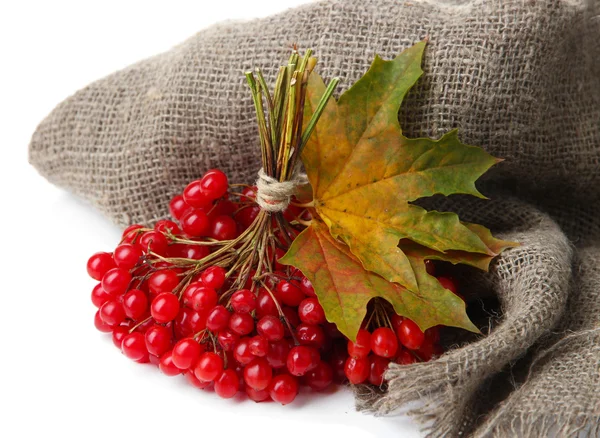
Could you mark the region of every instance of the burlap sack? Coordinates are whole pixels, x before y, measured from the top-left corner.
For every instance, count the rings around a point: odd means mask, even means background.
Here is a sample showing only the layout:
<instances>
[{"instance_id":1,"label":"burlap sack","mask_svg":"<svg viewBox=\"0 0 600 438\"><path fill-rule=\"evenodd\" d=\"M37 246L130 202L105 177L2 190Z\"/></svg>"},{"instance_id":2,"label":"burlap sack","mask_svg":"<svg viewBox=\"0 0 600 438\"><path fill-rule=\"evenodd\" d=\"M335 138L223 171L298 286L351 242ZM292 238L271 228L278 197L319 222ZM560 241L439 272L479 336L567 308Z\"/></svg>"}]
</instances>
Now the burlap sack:
<instances>
[{"instance_id":1,"label":"burlap sack","mask_svg":"<svg viewBox=\"0 0 600 438\"><path fill-rule=\"evenodd\" d=\"M483 223L522 245L499 256L489 274L470 278L470 284L497 295L499 304L489 322L489 334L470 343L460 343L436 361L405 367L393 366L388 373L390 387L384 394L365 387L357 388L357 407L381 414L393 412L415 399L422 405L412 411L432 436L545 436L552 432L565 436L597 433L600 416L599 289L600 223L600 5L598 0L505 1L325 0L261 20L222 24L206 29L170 51L138 63L86 87L59 105L37 129L30 144L30 161L47 179L85 198L118 224L149 223L166 216L168 199L209 167L222 167L235 181L253 181L258 165L258 138L251 101L242 72L259 65L270 79L292 43L314 48L321 61L320 72L325 78L341 76L344 89L364 73L376 53L389 58L425 36L430 38L424 61L425 74L405 102L399 118L407 136L437 136L457 126L462 140L480 146L505 159L480 186L494 201L432 200L438 209L453 207L466 219Z\"/></svg>"}]
</instances>

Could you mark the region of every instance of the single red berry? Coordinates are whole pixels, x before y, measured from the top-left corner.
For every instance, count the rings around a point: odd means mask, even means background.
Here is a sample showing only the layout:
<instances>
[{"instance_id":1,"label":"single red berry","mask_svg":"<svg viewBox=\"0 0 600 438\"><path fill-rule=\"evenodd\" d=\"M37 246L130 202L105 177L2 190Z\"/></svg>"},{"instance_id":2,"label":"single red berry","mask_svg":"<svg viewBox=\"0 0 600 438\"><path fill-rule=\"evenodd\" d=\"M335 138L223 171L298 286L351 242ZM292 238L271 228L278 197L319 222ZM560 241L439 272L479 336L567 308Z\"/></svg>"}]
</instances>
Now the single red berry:
<instances>
[{"instance_id":1,"label":"single red berry","mask_svg":"<svg viewBox=\"0 0 600 438\"><path fill-rule=\"evenodd\" d=\"M263 317L258 321L257 326L257 330L258 334L264 337L269 341L277 341L283 339L284 335L284 327L281 321L277 318L273 316L268 315Z\"/></svg>"},{"instance_id":2,"label":"single red berry","mask_svg":"<svg viewBox=\"0 0 600 438\"><path fill-rule=\"evenodd\" d=\"M165 375L170 376L175 376L181 374L181 370L175 366L172 360L172 351L168 351L160 357L159 368Z\"/></svg>"},{"instance_id":3,"label":"single red berry","mask_svg":"<svg viewBox=\"0 0 600 438\"><path fill-rule=\"evenodd\" d=\"M416 362L416 360L415 356L405 349L402 349L398 354L394 361L395 362L402 365L407 365L412 364Z\"/></svg>"},{"instance_id":4,"label":"single red berry","mask_svg":"<svg viewBox=\"0 0 600 438\"><path fill-rule=\"evenodd\" d=\"M250 399L256 402L260 402L268 400L270 396L268 389L263 390L259 391L256 390L247 385L246 384L245 389L246 393L249 399Z\"/></svg>"},{"instance_id":5,"label":"single red berry","mask_svg":"<svg viewBox=\"0 0 600 438\"><path fill-rule=\"evenodd\" d=\"M122 243L128 243L132 244L136 242L141 234L141 229L145 228L139 224L132 224L125 229L122 234Z\"/></svg>"},{"instance_id":6,"label":"single red berry","mask_svg":"<svg viewBox=\"0 0 600 438\"><path fill-rule=\"evenodd\" d=\"M302 301L305 297L300 288L295 284L291 282L285 281L280 281L277 285L277 295L281 302L289 306L298 306Z\"/></svg>"},{"instance_id":7,"label":"single red berry","mask_svg":"<svg viewBox=\"0 0 600 438\"><path fill-rule=\"evenodd\" d=\"M213 207L207 213L210 219L212 220L219 216L232 216L237 211L238 205L224 198L217 201Z\"/></svg>"},{"instance_id":8,"label":"single red berry","mask_svg":"<svg viewBox=\"0 0 600 438\"><path fill-rule=\"evenodd\" d=\"M218 354L211 352L204 352L200 357L195 366L194 371L195 376L200 380L208 382L213 380L218 377L223 370L223 360Z\"/></svg>"},{"instance_id":9,"label":"single red berry","mask_svg":"<svg viewBox=\"0 0 600 438\"><path fill-rule=\"evenodd\" d=\"M324 332L320 325L311 325L302 323L296 327L296 337L300 344L313 347L318 349L324 347L326 342L326 337Z\"/></svg>"},{"instance_id":10,"label":"single red berry","mask_svg":"<svg viewBox=\"0 0 600 438\"><path fill-rule=\"evenodd\" d=\"M213 332L218 332L227 328L229 324L229 320L231 316L230 312L222 305L218 305L211 309L207 316L206 327Z\"/></svg>"},{"instance_id":11,"label":"single red berry","mask_svg":"<svg viewBox=\"0 0 600 438\"><path fill-rule=\"evenodd\" d=\"M175 195L171 200L169 206L170 213L173 218L179 221L183 215L188 209L193 208L188 204L186 203L182 195Z\"/></svg>"},{"instance_id":12,"label":"single red berry","mask_svg":"<svg viewBox=\"0 0 600 438\"><path fill-rule=\"evenodd\" d=\"M214 386L215 393L222 398L231 398L235 396L239 389L240 383L239 378L234 370L228 369L222 372L220 376L215 379Z\"/></svg>"},{"instance_id":13,"label":"single red berry","mask_svg":"<svg viewBox=\"0 0 600 438\"><path fill-rule=\"evenodd\" d=\"M269 348L269 343L267 339L262 336L258 335L251 338L249 342L249 349L252 355L259 357L263 357L267 355Z\"/></svg>"},{"instance_id":14,"label":"single red berry","mask_svg":"<svg viewBox=\"0 0 600 438\"><path fill-rule=\"evenodd\" d=\"M244 368L244 380L246 384L256 390L262 390L267 388L272 378L272 368L266 359L262 358L256 358Z\"/></svg>"},{"instance_id":15,"label":"single red berry","mask_svg":"<svg viewBox=\"0 0 600 438\"><path fill-rule=\"evenodd\" d=\"M112 332L112 340L114 345L120 350L122 346L122 342L125 336L129 335L129 328L125 326L115 326Z\"/></svg>"},{"instance_id":16,"label":"single red berry","mask_svg":"<svg viewBox=\"0 0 600 438\"><path fill-rule=\"evenodd\" d=\"M300 288L303 293L307 296L312 297L316 297L316 294L313 286L309 279L304 276L302 276L300 283Z\"/></svg>"},{"instance_id":17,"label":"single red berry","mask_svg":"<svg viewBox=\"0 0 600 438\"><path fill-rule=\"evenodd\" d=\"M402 344L407 348L412 350L416 350L420 348L425 338L424 334L421 330L416 323L409 319L405 319L400 326L398 334L398 338Z\"/></svg>"},{"instance_id":18,"label":"single red berry","mask_svg":"<svg viewBox=\"0 0 600 438\"><path fill-rule=\"evenodd\" d=\"M120 302L113 300L105 302L99 310L102 321L111 326L115 326L120 324L125 320L126 316L123 306Z\"/></svg>"},{"instance_id":19,"label":"single red berry","mask_svg":"<svg viewBox=\"0 0 600 438\"><path fill-rule=\"evenodd\" d=\"M102 288L108 293L114 296L121 295L125 293L128 287L132 277L129 271L118 268L114 268L105 273L105 274L102 278Z\"/></svg>"},{"instance_id":20,"label":"single red berry","mask_svg":"<svg viewBox=\"0 0 600 438\"><path fill-rule=\"evenodd\" d=\"M320 361L316 368L312 370L307 372L304 377L305 381L312 389L317 391L321 391L327 388L332 384L333 380L333 371L331 366L326 362Z\"/></svg>"},{"instance_id":21,"label":"single red berry","mask_svg":"<svg viewBox=\"0 0 600 438\"><path fill-rule=\"evenodd\" d=\"M396 336L399 336L399 332L402 322L405 318L397 314L393 314L391 318L391 322L392 328L396 334Z\"/></svg>"},{"instance_id":22,"label":"single red berry","mask_svg":"<svg viewBox=\"0 0 600 438\"><path fill-rule=\"evenodd\" d=\"M152 301L151 308L151 314L157 323L166 323L176 318L179 312L179 302L177 298L174 294L167 292L161 293Z\"/></svg>"},{"instance_id":23,"label":"single red berry","mask_svg":"<svg viewBox=\"0 0 600 438\"><path fill-rule=\"evenodd\" d=\"M254 202L256 198L257 188L256 186L248 186L243 189L241 193L242 193L242 196L240 196L240 200L246 202Z\"/></svg>"},{"instance_id":24,"label":"single red berry","mask_svg":"<svg viewBox=\"0 0 600 438\"><path fill-rule=\"evenodd\" d=\"M286 363L288 371L293 375L298 376L302 376L307 372L316 368L320 360L320 356L317 350L313 347L301 346L296 346L291 349L288 355Z\"/></svg>"},{"instance_id":25,"label":"single red berry","mask_svg":"<svg viewBox=\"0 0 600 438\"><path fill-rule=\"evenodd\" d=\"M191 237L199 237L207 235L210 227L210 222L205 212L201 210L197 209L191 209L186 212L182 217L180 223L184 233Z\"/></svg>"},{"instance_id":26,"label":"single red berry","mask_svg":"<svg viewBox=\"0 0 600 438\"><path fill-rule=\"evenodd\" d=\"M356 342L348 341L348 353L351 357L358 358L366 358L369 353L371 349L371 335L368 331L364 329L360 329L357 334Z\"/></svg>"},{"instance_id":27,"label":"single red berry","mask_svg":"<svg viewBox=\"0 0 600 438\"><path fill-rule=\"evenodd\" d=\"M190 306L194 309L198 311L207 311L211 309L216 306L218 301L218 297L216 291L209 287L201 286L196 289L194 294L191 299Z\"/></svg>"},{"instance_id":28,"label":"single red berry","mask_svg":"<svg viewBox=\"0 0 600 438\"><path fill-rule=\"evenodd\" d=\"M286 340L282 340L269 343L268 351L266 357L269 364L275 369L282 368L286 366L287 358L290 350L290 346Z\"/></svg>"},{"instance_id":29,"label":"single red berry","mask_svg":"<svg viewBox=\"0 0 600 438\"><path fill-rule=\"evenodd\" d=\"M333 370L334 376L334 380L339 383L343 383L346 379L345 370L345 363L348 357L347 348L346 342L340 342L342 341L334 343L332 350L333 350L329 358L329 362Z\"/></svg>"},{"instance_id":30,"label":"single red berry","mask_svg":"<svg viewBox=\"0 0 600 438\"><path fill-rule=\"evenodd\" d=\"M172 270L168 269L162 269L151 274L148 279L147 282L149 288L152 293L157 295L161 293L172 292L179 283L179 278L176 272Z\"/></svg>"},{"instance_id":31,"label":"single red berry","mask_svg":"<svg viewBox=\"0 0 600 438\"><path fill-rule=\"evenodd\" d=\"M201 188L203 192L209 199L214 200L223 197L227 193L228 187L228 180L226 175L221 171L217 169L211 169L205 173L200 181Z\"/></svg>"},{"instance_id":32,"label":"single red berry","mask_svg":"<svg viewBox=\"0 0 600 438\"><path fill-rule=\"evenodd\" d=\"M87 264L87 271L90 277L96 280L100 281L107 272L112 269L116 267L111 253L103 252L99 252L94 254L88 259Z\"/></svg>"},{"instance_id":33,"label":"single red berry","mask_svg":"<svg viewBox=\"0 0 600 438\"><path fill-rule=\"evenodd\" d=\"M426 271L429 275L433 276L435 275L436 267L434 261L429 259L426 259L424 262L426 270Z\"/></svg>"},{"instance_id":34,"label":"single red berry","mask_svg":"<svg viewBox=\"0 0 600 438\"><path fill-rule=\"evenodd\" d=\"M297 327L301 323L300 319L298 315L298 309L294 307L286 306L282 306L282 312L284 317L291 326L293 328ZM286 323L286 335L290 335L288 333L289 329Z\"/></svg>"},{"instance_id":35,"label":"single red berry","mask_svg":"<svg viewBox=\"0 0 600 438\"><path fill-rule=\"evenodd\" d=\"M231 315L229 322L229 328L235 333L242 336L250 334L254 329L254 318L250 314L246 313L238 313L236 312Z\"/></svg>"},{"instance_id":36,"label":"single red berry","mask_svg":"<svg viewBox=\"0 0 600 438\"><path fill-rule=\"evenodd\" d=\"M195 208L202 209L208 209L212 205L212 201L206 194L202 189L200 180L196 180L189 183L186 187L183 192L183 198L186 203L191 206Z\"/></svg>"},{"instance_id":37,"label":"single red berry","mask_svg":"<svg viewBox=\"0 0 600 438\"><path fill-rule=\"evenodd\" d=\"M181 230L177 224L171 220L165 219L166 220L161 220L156 223L154 227L155 230L164 234L168 234L169 233L173 235L177 235L181 234Z\"/></svg>"},{"instance_id":38,"label":"single red berry","mask_svg":"<svg viewBox=\"0 0 600 438\"><path fill-rule=\"evenodd\" d=\"M317 298L311 297L309 298L305 298L300 304L298 308L298 314L302 322L313 325L322 324L326 321L324 311L322 307L318 302Z\"/></svg>"},{"instance_id":39,"label":"single red berry","mask_svg":"<svg viewBox=\"0 0 600 438\"><path fill-rule=\"evenodd\" d=\"M206 328L206 324L207 312L203 311L195 312L197 311L192 311L188 316L186 323L192 333L198 333Z\"/></svg>"},{"instance_id":40,"label":"single red berry","mask_svg":"<svg viewBox=\"0 0 600 438\"><path fill-rule=\"evenodd\" d=\"M148 352L153 355L162 357L165 353L171 349L172 341L172 333L171 329L161 325L151 325L145 333L145 342Z\"/></svg>"},{"instance_id":41,"label":"single red berry","mask_svg":"<svg viewBox=\"0 0 600 438\"><path fill-rule=\"evenodd\" d=\"M141 249L146 253L150 251L162 256L166 255L168 248L168 241L166 237L162 233L155 231L147 231L141 235L138 244Z\"/></svg>"},{"instance_id":42,"label":"single red berry","mask_svg":"<svg viewBox=\"0 0 600 438\"><path fill-rule=\"evenodd\" d=\"M449 290L455 294L458 294L458 289L456 284L451 278L445 277L439 277L438 280L442 287Z\"/></svg>"},{"instance_id":43,"label":"single red berry","mask_svg":"<svg viewBox=\"0 0 600 438\"><path fill-rule=\"evenodd\" d=\"M99 310L95 313L94 320L94 324L97 330L104 333L111 333L113 329L113 327L105 323L100 316L100 310Z\"/></svg>"},{"instance_id":44,"label":"single red berry","mask_svg":"<svg viewBox=\"0 0 600 438\"><path fill-rule=\"evenodd\" d=\"M360 358L350 357L346 360L345 369L345 373L349 381L353 384L359 384L365 382L369 376L370 371L369 364L369 360L366 358Z\"/></svg>"},{"instance_id":45,"label":"single red berry","mask_svg":"<svg viewBox=\"0 0 600 438\"><path fill-rule=\"evenodd\" d=\"M255 221L257 217L260 212L260 207L256 205L247 206L242 208L236 212L235 217L236 222L240 225L242 230L246 229Z\"/></svg>"},{"instance_id":46,"label":"single red berry","mask_svg":"<svg viewBox=\"0 0 600 438\"><path fill-rule=\"evenodd\" d=\"M247 337L244 337L239 340L235 346L233 350L233 355L236 361L241 365L246 365L254 359L255 355L252 354L250 347L250 343L251 339Z\"/></svg>"},{"instance_id":47,"label":"single red berry","mask_svg":"<svg viewBox=\"0 0 600 438\"><path fill-rule=\"evenodd\" d=\"M298 380L289 374L279 374L272 379L268 389L270 395L273 400L284 405L291 403L295 398L298 393Z\"/></svg>"},{"instance_id":48,"label":"single red berry","mask_svg":"<svg viewBox=\"0 0 600 438\"><path fill-rule=\"evenodd\" d=\"M203 348L197 341L191 338L186 338L177 342L173 348L172 353L172 358L174 365L183 370L190 368L199 358Z\"/></svg>"},{"instance_id":49,"label":"single red berry","mask_svg":"<svg viewBox=\"0 0 600 438\"><path fill-rule=\"evenodd\" d=\"M113 256L114 261L117 267L126 270L130 270L135 267L138 263L143 254L142 250L137 246L130 244L120 244L115 250Z\"/></svg>"},{"instance_id":50,"label":"single red berry","mask_svg":"<svg viewBox=\"0 0 600 438\"><path fill-rule=\"evenodd\" d=\"M232 330L226 329L227 330L222 330L218 332L217 339L219 344L225 352L232 352L240 337L237 333L233 332Z\"/></svg>"},{"instance_id":51,"label":"single red berry","mask_svg":"<svg viewBox=\"0 0 600 438\"><path fill-rule=\"evenodd\" d=\"M384 378L384 374L388 367L390 360L386 358L376 355L369 355L369 375L368 380L372 385L379 386L383 385Z\"/></svg>"},{"instance_id":52,"label":"single red berry","mask_svg":"<svg viewBox=\"0 0 600 438\"><path fill-rule=\"evenodd\" d=\"M440 346L432 342L432 339L425 338L421 346L417 351L419 357L424 361L428 361L442 354L443 352Z\"/></svg>"},{"instance_id":53,"label":"single red berry","mask_svg":"<svg viewBox=\"0 0 600 438\"><path fill-rule=\"evenodd\" d=\"M234 310L239 313L249 313L256 309L256 298L253 292L247 289L242 289L235 292L231 297L231 304Z\"/></svg>"},{"instance_id":54,"label":"single red berry","mask_svg":"<svg viewBox=\"0 0 600 438\"><path fill-rule=\"evenodd\" d=\"M396 355L398 348L398 340L394 331L387 327L379 327L372 333L370 342L372 351L377 355L386 358L390 358Z\"/></svg>"},{"instance_id":55,"label":"single red berry","mask_svg":"<svg viewBox=\"0 0 600 438\"><path fill-rule=\"evenodd\" d=\"M218 290L222 287L225 282L226 278L226 272L224 268L217 266L211 266L204 270L201 275L201 279L203 284L208 287Z\"/></svg>"},{"instance_id":56,"label":"single red berry","mask_svg":"<svg viewBox=\"0 0 600 438\"><path fill-rule=\"evenodd\" d=\"M186 371L185 370L184 375L187 381L193 386L199 389L204 389L209 386L212 382L205 382L200 380L196 378L192 370L190 369Z\"/></svg>"},{"instance_id":57,"label":"single red berry","mask_svg":"<svg viewBox=\"0 0 600 438\"><path fill-rule=\"evenodd\" d=\"M102 287L101 283L98 283L92 290L91 298L93 305L99 308L107 301L113 299L113 296L107 293Z\"/></svg>"},{"instance_id":58,"label":"single red berry","mask_svg":"<svg viewBox=\"0 0 600 438\"><path fill-rule=\"evenodd\" d=\"M136 289L132 289L126 293L123 298L123 308L127 317L128 317L134 320L138 320L147 313L149 303L146 295L143 291Z\"/></svg>"},{"instance_id":59,"label":"single red berry","mask_svg":"<svg viewBox=\"0 0 600 438\"><path fill-rule=\"evenodd\" d=\"M142 360L148 353L146 349L144 335L138 332L134 332L124 337L121 344L122 352L129 358L135 361Z\"/></svg>"},{"instance_id":60,"label":"single red berry","mask_svg":"<svg viewBox=\"0 0 600 438\"><path fill-rule=\"evenodd\" d=\"M260 289L257 297L256 304L256 316L259 318L269 315L278 316L278 310L275 302L269 292L263 289Z\"/></svg>"},{"instance_id":61,"label":"single red berry","mask_svg":"<svg viewBox=\"0 0 600 438\"><path fill-rule=\"evenodd\" d=\"M216 218L212 221L208 235L214 239L221 241L230 240L236 239L237 231L237 225L235 220L229 216L224 216L224 215Z\"/></svg>"},{"instance_id":62,"label":"single red berry","mask_svg":"<svg viewBox=\"0 0 600 438\"><path fill-rule=\"evenodd\" d=\"M184 305L190 307L191 309L192 305L192 299L195 293L202 288L204 288L204 284L200 281L195 281L191 283L185 288L185 289L182 297Z\"/></svg>"}]
</instances>

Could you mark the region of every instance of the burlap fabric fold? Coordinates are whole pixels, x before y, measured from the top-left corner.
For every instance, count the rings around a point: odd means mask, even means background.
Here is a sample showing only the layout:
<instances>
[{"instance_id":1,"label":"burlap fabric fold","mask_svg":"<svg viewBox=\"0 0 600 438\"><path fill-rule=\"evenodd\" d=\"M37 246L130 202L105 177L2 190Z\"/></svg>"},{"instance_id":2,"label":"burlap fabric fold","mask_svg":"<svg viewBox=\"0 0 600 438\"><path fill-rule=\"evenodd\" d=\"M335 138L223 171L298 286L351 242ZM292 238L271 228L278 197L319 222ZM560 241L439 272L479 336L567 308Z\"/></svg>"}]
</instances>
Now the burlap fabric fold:
<instances>
[{"instance_id":1,"label":"burlap fabric fold","mask_svg":"<svg viewBox=\"0 0 600 438\"><path fill-rule=\"evenodd\" d=\"M30 145L30 161L44 177L86 199L118 224L151 223L166 216L168 199L208 168L221 167L236 181L254 181L258 167L258 137L250 95L246 88L243 71L259 65L272 81L278 63L288 54L291 43L313 48L320 59L319 73L326 78L340 75L344 89L364 74L375 54L390 58L420 39L429 38L424 61L424 76L408 96L399 117L406 136L437 136L458 127L461 139L506 159L491 172L480 188L494 200L431 200L436 209L455 208L465 219L485 223L503 236L523 243L497 259L488 274L474 276L469 283L480 287L480 296L492 294L499 300L491 311L485 336L453 344L453 348L432 363L390 367L388 391L357 388L357 407L380 414L394 413L409 403L412 412L431 436L569 436L598 434L600 418L600 297L600 0L487 0L469 1L325 0L259 20L219 24L203 31L167 52L140 62L92 84L61 103L37 128Z\"/></svg>"}]
</instances>

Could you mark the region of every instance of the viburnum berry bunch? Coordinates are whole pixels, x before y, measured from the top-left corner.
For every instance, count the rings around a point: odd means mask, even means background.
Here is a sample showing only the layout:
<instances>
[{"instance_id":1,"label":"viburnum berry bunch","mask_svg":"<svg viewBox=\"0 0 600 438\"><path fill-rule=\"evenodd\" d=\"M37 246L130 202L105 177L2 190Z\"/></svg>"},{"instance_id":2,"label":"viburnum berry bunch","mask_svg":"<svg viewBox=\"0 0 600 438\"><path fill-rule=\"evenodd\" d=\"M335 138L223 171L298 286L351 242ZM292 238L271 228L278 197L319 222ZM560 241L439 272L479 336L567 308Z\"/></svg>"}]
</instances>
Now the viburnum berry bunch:
<instances>
[{"instance_id":1,"label":"viburnum berry bunch","mask_svg":"<svg viewBox=\"0 0 600 438\"><path fill-rule=\"evenodd\" d=\"M246 73L256 112L263 163L255 186L231 183L223 172L214 168L190 184L168 204L172 220L160 220L151 228L140 225L128 226L113 253L95 253L86 264L89 275L99 282L92 291L92 302L98 309L94 319L98 330L112 334L113 343L129 358L140 363L151 362L168 376L184 375L191 384L202 389L212 386L217 394L227 399L243 391L254 401L292 402L303 384L319 392L337 381L382 386L387 365L427 361L441 353L439 326L449 325L477 331L465 314L465 304L451 277L437 275L453 264L462 263L484 269L498 252L512 244L494 239L486 228L461 222L451 213L426 212L407 202L428 194L427 187L439 185L441 193L459 192L496 160L448 135L448 145L422 138L413 145L396 132L398 103L415 77L424 42L389 62L376 59L371 70L336 103L331 97L338 80L332 80L328 86L311 74L317 61L309 51L302 57L294 50L286 66L280 68L272 94L260 70ZM408 173L419 189L404 185L411 198L388 194ZM385 154L385 166L372 166L365 154L377 161L379 153ZM468 178L447 177L463 165ZM399 149L398 156L388 154L378 141ZM395 134L405 143L394 145ZM414 178L426 178L424 185Z\"/></svg>"}]
</instances>

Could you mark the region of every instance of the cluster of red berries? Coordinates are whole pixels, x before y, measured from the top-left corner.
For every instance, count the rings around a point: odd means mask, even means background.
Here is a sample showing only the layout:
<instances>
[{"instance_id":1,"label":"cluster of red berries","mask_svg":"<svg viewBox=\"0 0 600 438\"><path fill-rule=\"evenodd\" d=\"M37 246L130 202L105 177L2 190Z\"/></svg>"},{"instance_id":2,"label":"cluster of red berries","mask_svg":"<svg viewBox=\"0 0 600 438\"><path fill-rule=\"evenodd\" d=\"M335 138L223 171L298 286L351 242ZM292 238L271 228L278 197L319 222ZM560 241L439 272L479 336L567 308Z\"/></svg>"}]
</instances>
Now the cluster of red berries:
<instances>
[{"instance_id":1,"label":"cluster of red berries","mask_svg":"<svg viewBox=\"0 0 600 438\"><path fill-rule=\"evenodd\" d=\"M310 282L299 270L276 263L285 250L277 247L271 254L274 268L259 285L254 283L250 274L240 286L238 272L228 272L224 266L210 263L210 254L217 255L223 243L232 241L250 227L261 210L254 202L255 188L247 187L238 195L239 201L229 201L227 177L220 170L211 170L200 179L189 184L181 195L174 196L169 209L175 221L161 219L152 230L135 224L124 230L122 241L112 253L98 252L88 260L87 271L93 279L100 281L92 290L92 302L99 309L94 318L98 330L112 334L113 343L129 358L137 362L157 365L164 374L171 376L183 374L192 385L203 389L211 386L218 395L228 399L243 390L254 401L274 400L285 405L293 401L302 384L320 392L336 382L383 384L383 375L390 361L405 364L429 359L440 352L437 327L423 333L413 321L394 315L390 318L391 327L378 327L371 332L361 329L355 342L348 341L327 319ZM283 214L291 221L298 217L309 218L303 209L292 206ZM450 280L441 278L447 288L455 288Z\"/></svg>"}]
</instances>

